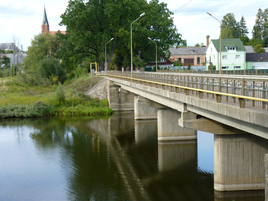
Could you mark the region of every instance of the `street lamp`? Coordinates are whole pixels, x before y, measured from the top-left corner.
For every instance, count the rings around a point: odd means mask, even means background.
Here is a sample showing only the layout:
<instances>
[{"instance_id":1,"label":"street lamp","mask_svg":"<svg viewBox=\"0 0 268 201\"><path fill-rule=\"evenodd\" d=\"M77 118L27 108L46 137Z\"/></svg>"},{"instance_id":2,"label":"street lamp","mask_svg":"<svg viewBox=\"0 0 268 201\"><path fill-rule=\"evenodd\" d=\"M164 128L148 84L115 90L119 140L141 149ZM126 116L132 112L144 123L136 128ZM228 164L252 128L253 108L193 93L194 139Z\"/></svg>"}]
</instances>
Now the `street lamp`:
<instances>
[{"instance_id":1,"label":"street lamp","mask_svg":"<svg viewBox=\"0 0 268 201\"><path fill-rule=\"evenodd\" d=\"M114 39L115 38L111 38L105 45L105 74L107 74L107 62L106 49L106 45Z\"/></svg>"},{"instance_id":2,"label":"street lamp","mask_svg":"<svg viewBox=\"0 0 268 201\"><path fill-rule=\"evenodd\" d=\"M132 78L133 64L133 60L132 53L133 55L132 44L132 24L138 20L143 16L145 15L145 12L141 14L137 19L132 22L130 26L131 36L131 76Z\"/></svg>"},{"instance_id":3,"label":"street lamp","mask_svg":"<svg viewBox=\"0 0 268 201\"><path fill-rule=\"evenodd\" d=\"M221 21L216 18L211 14L208 12L207 13L207 14L214 18L216 20L220 23L220 61L219 72L221 75Z\"/></svg>"},{"instance_id":4,"label":"street lamp","mask_svg":"<svg viewBox=\"0 0 268 201\"><path fill-rule=\"evenodd\" d=\"M154 41L149 37L147 38L156 44L156 73L158 71L157 66L157 43Z\"/></svg>"}]
</instances>

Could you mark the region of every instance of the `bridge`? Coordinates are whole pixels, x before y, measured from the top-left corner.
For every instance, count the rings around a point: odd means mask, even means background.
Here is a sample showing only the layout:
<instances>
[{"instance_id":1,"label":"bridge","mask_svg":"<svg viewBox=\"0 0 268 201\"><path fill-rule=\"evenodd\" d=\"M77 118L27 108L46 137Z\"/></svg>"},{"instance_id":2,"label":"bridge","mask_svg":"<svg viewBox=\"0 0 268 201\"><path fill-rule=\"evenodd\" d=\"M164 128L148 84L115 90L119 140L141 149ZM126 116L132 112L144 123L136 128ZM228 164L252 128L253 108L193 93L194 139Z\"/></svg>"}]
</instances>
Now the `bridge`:
<instances>
[{"instance_id":1,"label":"bridge","mask_svg":"<svg viewBox=\"0 0 268 201\"><path fill-rule=\"evenodd\" d=\"M105 76L108 81L108 99L110 107L115 111L134 110L134 115L136 120L153 119L157 119L157 125L158 141L165 141L192 140L196 139L196 133L191 129L214 133L214 189L220 191L251 190L264 189L265 183L264 178L264 154L267 153L267 148L262 149L262 156L246 163L251 168L245 168L243 163L238 163L232 160L233 153L239 149L241 155L246 154L243 150L254 151L251 146L244 145L240 147L234 146L227 146L225 135L252 134L263 138L268 139L268 100L268 90L267 83L268 77L264 76L220 75L168 73L128 73L110 72ZM232 144L238 144L241 140L238 136ZM234 179L234 171L238 174L236 179ZM255 179L256 171L260 174ZM259 164L254 166L252 163Z\"/></svg>"}]
</instances>

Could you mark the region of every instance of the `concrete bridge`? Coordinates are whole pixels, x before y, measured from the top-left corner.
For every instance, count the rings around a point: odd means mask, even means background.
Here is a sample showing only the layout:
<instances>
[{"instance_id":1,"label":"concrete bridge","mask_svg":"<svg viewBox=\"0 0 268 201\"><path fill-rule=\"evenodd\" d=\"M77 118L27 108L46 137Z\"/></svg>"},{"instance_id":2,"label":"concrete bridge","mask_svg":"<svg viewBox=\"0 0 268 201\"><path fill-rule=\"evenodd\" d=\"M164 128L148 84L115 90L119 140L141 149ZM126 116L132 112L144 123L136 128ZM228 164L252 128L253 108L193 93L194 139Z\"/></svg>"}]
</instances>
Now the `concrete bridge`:
<instances>
[{"instance_id":1,"label":"concrete bridge","mask_svg":"<svg viewBox=\"0 0 268 201\"><path fill-rule=\"evenodd\" d=\"M261 165L264 170L264 155L268 149L262 149L262 156L246 163L238 163L232 160L235 151L240 151L241 157L248 152L254 151L251 146L243 145L239 147L228 145L225 142L225 135L251 134L268 139L268 120L267 77L245 76L202 75L192 74L148 73L134 73L132 77L130 73L110 73L105 76L108 81L108 100L111 108L116 111L134 110L135 119L140 120L157 119L157 126L158 140L163 141L196 140L196 133L191 129L214 133L214 189L220 191L251 190L264 189L264 171L260 171ZM238 135L234 144L240 144L240 140ZM259 173L256 180L256 172L260 172ZM234 172L238 175L234 178ZM244 165L245 165L251 168L245 168Z\"/></svg>"}]
</instances>

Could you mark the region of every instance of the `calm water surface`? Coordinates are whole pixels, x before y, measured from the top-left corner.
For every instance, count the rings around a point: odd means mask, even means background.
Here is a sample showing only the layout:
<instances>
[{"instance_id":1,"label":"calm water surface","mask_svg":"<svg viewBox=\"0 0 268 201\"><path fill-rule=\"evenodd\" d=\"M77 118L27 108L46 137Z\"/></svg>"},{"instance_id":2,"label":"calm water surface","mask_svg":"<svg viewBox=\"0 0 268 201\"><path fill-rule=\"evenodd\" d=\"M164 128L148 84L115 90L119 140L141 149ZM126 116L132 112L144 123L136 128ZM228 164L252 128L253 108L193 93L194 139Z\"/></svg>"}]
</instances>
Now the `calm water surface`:
<instances>
[{"instance_id":1,"label":"calm water surface","mask_svg":"<svg viewBox=\"0 0 268 201\"><path fill-rule=\"evenodd\" d=\"M134 121L133 113L117 113L109 118L90 119L86 117L72 118L52 118L17 120L0 120L0 200L95 200L99 201L106 200L204 200L240 200L238 195L219 196L215 197L213 182L214 165L213 160L213 134L198 132L198 140L194 141L165 143L157 142L157 125L155 121Z\"/></svg>"}]
</instances>

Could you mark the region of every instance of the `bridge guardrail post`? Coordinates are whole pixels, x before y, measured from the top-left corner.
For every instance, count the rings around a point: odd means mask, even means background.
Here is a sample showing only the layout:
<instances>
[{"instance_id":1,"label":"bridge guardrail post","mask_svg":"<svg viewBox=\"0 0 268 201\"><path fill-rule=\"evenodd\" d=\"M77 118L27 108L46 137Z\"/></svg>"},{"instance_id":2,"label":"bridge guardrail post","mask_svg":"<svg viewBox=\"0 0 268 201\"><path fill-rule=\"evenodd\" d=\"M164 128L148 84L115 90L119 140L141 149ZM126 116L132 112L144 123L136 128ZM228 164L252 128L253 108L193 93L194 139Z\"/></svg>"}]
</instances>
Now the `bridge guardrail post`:
<instances>
[{"instance_id":1,"label":"bridge guardrail post","mask_svg":"<svg viewBox=\"0 0 268 201\"><path fill-rule=\"evenodd\" d=\"M241 91L241 95L244 96L245 94L245 78L243 78L242 81ZM239 98L239 104L240 108L245 108L245 99L241 98Z\"/></svg>"},{"instance_id":2,"label":"bridge guardrail post","mask_svg":"<svg viewBox=\"0 0 268 201\"><path fill-rule=\"evenodd\" d=\"M221 78L219 78L218 81L218 92L221 92ZM216 102L219 103L221 102L221 95L216 94Z\"/></svg>"},{"instance_id":3,"label":"bridge guardrail post","mask_svg":"<svg viewBox=\"0 0 268 201\"><path fill-rule=\"evenodd\" d=\"M200 81L200 89L203 89L203 76L201 76ZM199 98L202 99L203 97L203 92L199 91Z\"/></svg>"},{"instance_id":4,"label":"bridge guardrail post","mask_svg":"<svg viewBox=\"0 0 268 201\"><path fill-rule=\"evenodd\" d=\"M256 84L255 83L257 82L253 81L252 86L252 96L255 97L255 86ZM252 107L255 107L255 100L252 100Z\"/></svg>"},{"instance_id":5,"label":"bridge guardrail post","mask_svg":"<svg viewBox=\"0 0 268 201\"><path fill-rule=\"evenodd\" d=\"M265 81L263 81L263 89L262 98L265 99L268 97L265 97L266 92L267 93L265 89ZM266 103L264 102L262 102L262 109L266 109L265 108Z\"/></svg>"}]
</instances>

